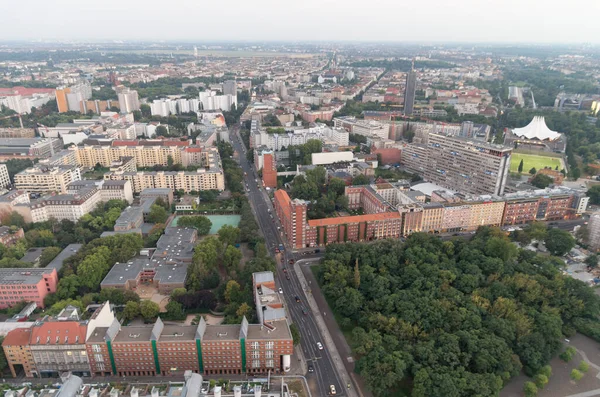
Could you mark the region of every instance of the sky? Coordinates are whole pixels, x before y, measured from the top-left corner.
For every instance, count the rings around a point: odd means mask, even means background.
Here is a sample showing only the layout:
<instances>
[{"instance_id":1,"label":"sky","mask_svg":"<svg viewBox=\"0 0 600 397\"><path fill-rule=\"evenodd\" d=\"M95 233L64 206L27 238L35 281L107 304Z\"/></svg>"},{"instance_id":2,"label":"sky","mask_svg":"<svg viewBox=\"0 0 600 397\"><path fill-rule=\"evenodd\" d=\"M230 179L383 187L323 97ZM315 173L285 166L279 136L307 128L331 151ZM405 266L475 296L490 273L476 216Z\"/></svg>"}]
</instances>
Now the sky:
<instances>
[{"instance_id":1,"label":"sky","mask_svg":"<svg viewBox=\"0 0 600 397\"><path fill-rule=\"evenodd\" d=\"M589 0L441 0L416 1L398 0L301 0L297 1L265 0L159 0L107 0L97 1L63 0L0 0L4 13L0 17L0 41L9 40L125 40L246 41L260 40L291 41L340 41L451 42L600 43L597 28L600 2Z\"/></svg>"}]
</instances>

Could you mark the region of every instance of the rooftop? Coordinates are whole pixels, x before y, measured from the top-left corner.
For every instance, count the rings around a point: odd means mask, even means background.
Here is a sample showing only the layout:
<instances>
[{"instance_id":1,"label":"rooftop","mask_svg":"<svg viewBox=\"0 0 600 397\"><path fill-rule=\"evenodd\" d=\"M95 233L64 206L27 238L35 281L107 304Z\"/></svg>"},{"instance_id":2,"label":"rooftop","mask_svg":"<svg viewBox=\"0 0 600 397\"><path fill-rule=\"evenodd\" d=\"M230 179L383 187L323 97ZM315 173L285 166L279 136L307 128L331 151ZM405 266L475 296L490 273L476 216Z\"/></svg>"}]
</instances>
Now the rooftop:
<instances>
[{"instance_id":1,"label":"rooftop","mask_svg":"<svg viewBox=\"0 0 600 397\"><path fill-rule=\"evenodd\" d=\"M28 249L25 254L20 260L20 261L24 262L33 263L37 263L39 260L42 254L45 249L44 247L35 247Z\"/></svg>"},{"instance_id":2,"label":"rooftop","mask_svg":"<svg viewBox=\"0 0 600 397\"><path fill-rule=\"evenodd\" d=\"M364 222L380 221L384 220L397 218L399 219L402 217L396 212L382 212L384 213L368 214L364 215L348 216L308 220L308 225L311 227L324 226L355 223Z\"/></svg>"},{"instance_id":3,"label":"rooftop","mask_svg":"<svg viewBox=\"0 0 600 397\"><path fill-rule=\"evenodd\" d=\"M152 334L153 326L129 326L127 327L122 327L120 332L116 336L113 341L113 343L124 342L128 343L137 342L149 342Z\"/></svg>"},{"instance_id":4,"label":"rooftop","mask_svg":"<svg viewBox=\"0 0 600 397\"><path fill-rule=\"evenodd\" d=\"M43 275L47 275L52 273L55 269L41 268L7 268L3 269L0 269L0 285L8 285L31 284L37 284L42 279Z\"/></svg>"}]
</instances>

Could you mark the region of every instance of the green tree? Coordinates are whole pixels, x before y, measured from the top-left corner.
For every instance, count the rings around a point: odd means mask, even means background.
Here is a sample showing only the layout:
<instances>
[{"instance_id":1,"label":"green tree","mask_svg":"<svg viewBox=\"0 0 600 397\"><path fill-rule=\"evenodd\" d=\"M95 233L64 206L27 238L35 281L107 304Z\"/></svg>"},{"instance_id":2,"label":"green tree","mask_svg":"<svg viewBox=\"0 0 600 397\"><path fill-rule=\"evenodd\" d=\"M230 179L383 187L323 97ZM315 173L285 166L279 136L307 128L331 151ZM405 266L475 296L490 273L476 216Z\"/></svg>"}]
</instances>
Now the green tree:
<instances>
[{"instance_id":1,"label":"green tree","mask_svg":"<svg viewBox=\"0 0 600 397\"><path fill-rule=\"evenodd\" d=\"M576 242L573 236L569 232L556 228L550 228L544 241L546 247L552 255L558 256L562 256L567 253L575 246Z\"/></svg>"},{"instance_id":2,"label":"green tree","mask_svg":"<svg viewBox=\"0 0 600 397\"><path fill-rule=\"evenodd\" d=\"M81 262L77 268L77 274L80 280L81 286L93 291L99 289L101 282L108 272L110 268L109 260L111 253L108 247L102 246L101 247L95 248L93 253L89 255Z\"/></svg>"},{"instance_id":3,"label":"green tree","mask_svg":"<svg viewBox=\"0 0 600 397\"><path fill-rule=\"evenodd\" d=\"M155 132L156 132L156 136L168 136L168 131L167 127L163 125L159 125L158 127L157 125Z\"/></svg>"},{"instance_id":4,"label":"green tree","mask_svg":"<svg viewBox=\"0 0 600 397\"><path fill-rule=\"evenodd\" d=\"M596 184L589 188L587 192L587 196L590 197L590 204L596 205L600 205L600 184Z\"/></svg>"},{"instance_id":5,"label":"green tree","mask_svg":"<svg viewBox=\"0 0 600 397\"><path fill-rule=\"evenodd\" d=\"M223 258L224 265L230 270L237 270L237 269L242 258L242 254L240 250L231 245L226 248Z\"/></svg>"},{"instance_id":6,"label":"green tree","mask_svg":"<svg viewBox=\"0 0 600 397\"><path fill-rule=\"evenodd\" d=\"M158 304L152 301L148 300L144 300L139 303L140 313L144 319L144 320L149 321L157 317L160 311L160 308Z\"/></svg>"},{"instance_id":7,"label":"green tree","mask_svg":"<svg viewBox=\"0 0 600 397\"><path fill-rule=\"evenodd\" d=\"M176 301L172 300L166 305L166 317L171 320L178 321L184 320L186 317L182 304Z\"/></svg>"},{"instance_id":8,"label":"green tree","mask_svg":"<svg viewBox=\"0 0 600 397\"><path fill-rule=\"evenodd\" d=\"M58 284L56 293L61 300L76 298L78 290L81 284L80 285L79 277L73 274L68 276L61 278Z\"/></svg>"},{"instance_id":9,"label":"green tree","mask_svg":"<svg viewBox=\"0 0 600 397\"><path fill-rule=\"evenodd\" d=\"M551 379L550 378L552 375L552 369L550 365L546 365L540 369L539 373L545 375L547 379Z\"/></svg>"},{"instance_id":10,"label":"green tree","mask_svg":"<svg viewBox=\"0 0 600 397\"><path fill-rule=\"evenodd\" d=\"M329 192L334 192L336 196L341 196L345 194L345 189L346 185L345 181L340 178L333 178L329 181L328 188Z\"/></svg>"},{"instance_id":11,"label":"green tree","mask_svg":"<svg viewBox=\"0 0 600 397\"><path fill-rule=\"evenodd\" d=\"M298 328L296 324L295 323L291 323L289 327L290 329L291 335L293 339L293 344L294 346L298 346L300 344L301 340L301 336Z\"/></svg>"},{"instance_id":12,"label":"green tree","mask_svg":"<svg viewBox=\"0 0 600 397\"><path fill-rule=\"evenodd\" d=\"M150 209L150 211L147 217L147 221L150 223L160 224L164 224L169 216L167 211L163 207L159 205L153 204Z\"/></svg>"},{"instance_id":13,"label":"green tree","mask_svg":"<svg viewBox=\"0 0 600 397\"><path fill-rule=\"evenodd\" d=\"M587 373L589 370L589 363L585 361L581 361L577 369L583 373Z\"/></svg>"},{"instance_id":14,"label":"green tree","mask_svg":"<svg viewBox=\"0 0 600 397\"><path fill-rule=\"evenodd\" d=\"M537 188L543 189L554 183L554 180L550 177L546 175L542 174L537 174L531 181L530 183L534 186L539 187Z\"/></svg>"},{"instance_id":15,"label":"green tree","mask_svg":"<svg viewBox=\"0 0 600 397\"><path fill-rule=\"evenodd\" d=\"M370 183L370 178L367 177L367 176L360 174L353 178L352 183L354 185L366 185Z\"/></svg>"},{"instance_id":16,"label":"green tree","mask_svg":"<svg viewBox=\"0 0 600 397\"><path fill-rule=\"evenodd\" d=\"M64 300L61 300L52 305L51 307L46 310L46 314L50 316L56 316L64 309L68 306L73 306L78 310L80 314L84 312L84 308L82 302L78 300L72 299L68 299Z\"/></svg>"},{"instance_id":17,"label":"green tree","mask_svg":"<svg viewBox=\"0 0 600 397\"><path fill-rule=\"evenodd\" d=\"M193 261L197 263L201 263L209 270L215 269L217 267L219 259L219 254L222 248L220 241L214 237L207 237L202 240L195 248L194 254Z\"/></svg>"},{"instance_id":18,"label":"green tree","mask_svg":"<svg viewBox=\"0 0 600 397\"><path fill-rule=\"evenodd\" d=\"M237 302L240 298L241 294L241 288L239 283L234 280L231 280L227 282L224 296L227 303L233 303Z\"/></svg>"},{"instance_id":19,"label":"green tree","mask_svg":"<svg viewBox=\"0 0 600 397\"><path fill-rule=\"evenodd\" d=\"M237 243L240 235L240 229L236 227L229 225L223 225L218 231L219 240L220 240L222 244L226 247L230 245Z\"/></svg>"},{"instance_id":20,"label":"green tree","mask_svg":"<svg viewBox=\"0 0 600 397\"><path fill-rule=\"evenodd\" d=\"M534 175L538 172L537 171L535 167L534 167L529 170L529 174Z\"/></svg>"},{"instance_id":21,"label":"green tree","mask_svg":"<svg viewBox=\"0 0 600 397\"><path fill-rule=\"evenodd\" d=\"M140 303L133 301L128 301L125 305L122 314L124 322L126 323L132 320L138 316L140 315Z\"/></svg>"},{"instance_id":22,"label":"green tree","mask_svg":"<svg viewBox=\"0 0 600 397\"><path fill-rule=\"evenodd\" d=\"M239 318L243 318L241 317L247 316L251 314L252 308L245 302L243 302L238 308L236 311L236 316Z\"/></svg>"},{"instance_id":23,"label":"green tree","mask_svg":"<svg viewBox=\"0 0 600 397\"><path fill-rule=\"evenodd\" d=\"M538 393L538 389L535 383L534 382L528 381L529 382L525 382L523 392L524 390L525 397L536 397Z\"/></svg>"},{"instance_id":24,"label":"green tree","mask_svg":"<svg viewBox=\"0 0 600 397\"><path fill-rule=\"evenodd\" d=\"M521 160L518 167L518 173L522 173L524 165L524 162L522 158Z\"/></svg>"},{"instance_id":25,"label":"green tree","mask_svg":"<svg viewBox=\"0 0 600 397\"><path fill-rule=\"evenodd\" d=\"M534 376L534 381L538 389L542 389L545 387L549 380L544 374L538 374Z\"/></svg>"},{"instance_id":26,"label":"green tree","mask_svg":"<svg viewBox=\"0 0 600 397\"><path fill-rule=\"evenodd\" d=\"M578 167L574 167L570 169L569 174L569 178L575 180L579 179L581 175L581 171Z\"/></svg>"},{"instance_id":27,"label":"green tree","mask_svg":"<svg viewBox=\"0 0 600 397\"><path fill-rule=\"evenodd\" d=\"M40 259L40 267L46 267L62 250L58 247L47 247L42 253Z\"/></svg>"},{"instance_id":28,"label":"green tree","mask_svg":"<svg viewBox=\"0 0 600 397\"><path fill-rule=\"evenodd\" d=\"M595 268L598 267L598 262L599 262L597 254L590 254L585 260L586 265L591 268Z\"/></svg>"},{"instance_id":29,"label":"green tree","mask_svg":"<svg viewBox=\"0 0 600 397\"><path fill-rule=\"evenodd\" d=\"M178 227L185 227L196 228L199 235L206 235L209 233L212 226L212 223L208 217L197 215L199 216L183 216L178 219Z\"/></svg>"}]
</instances>

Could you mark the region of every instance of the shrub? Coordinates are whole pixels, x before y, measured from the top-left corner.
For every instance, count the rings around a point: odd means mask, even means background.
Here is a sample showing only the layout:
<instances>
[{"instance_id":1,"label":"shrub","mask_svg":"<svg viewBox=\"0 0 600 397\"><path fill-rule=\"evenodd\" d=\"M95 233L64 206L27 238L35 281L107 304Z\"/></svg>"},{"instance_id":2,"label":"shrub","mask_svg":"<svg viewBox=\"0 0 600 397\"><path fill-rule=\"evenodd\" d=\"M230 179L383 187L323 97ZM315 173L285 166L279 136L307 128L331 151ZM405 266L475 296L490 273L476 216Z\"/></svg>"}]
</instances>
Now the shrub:
<instances>
[{"instance_id":1,"label":"shrub","mask_svg":"<svg viewBox=\"0 0 600 397\"><path fill-rule=\"evenodd\" d=\"M581 361L577 369L583 373L587 373L589 370L589 363L585 361Z\"/></svg>"},{"instance_id":2,"label":"shrub","mask_svg":"<svg viewBox=\"0 0 600 397\"><path fill-rule=\"evenodd\" d=\"M543 389L545 387L549 380L548 379L544 374L538 374L534 376L534 381L536 385L539 389Z\"/></svg>"},{"instance_id":3,"label":"shrub","mask_svg":"<svg viewBox=\"0 0 600 397\"><path fill-rule=\"evenodd\" d=\"M559 357L564 361L567 362L571 361L572 359L575 355L576 351L574 347L569 346L563 353L561 353Z\"/></svg>"},{"instance_id":4,"label":"shrub","mask_svg":"<svg viewBox=\"0 0 600 397\"><path fill-rule=\"evenodd\" d=\"M525 397L536 397L538 393L538 391L537 387L534 382L529 381L525 382L523 390L525 395Z\"/></svg>"},{"instance_id":5,"label":"shrub","mask_svg":"<svg viewBox=\"0 0 600 397\"><path fill-rule=\"evenodd\" d=\"M552 369L550 365L546 365L540 369L539 374L541 374L545 375L548 379L551 377L552 373Z\"/></svg>"},{"instance_id":6,"label":"shrub","mask_svg":"<svg viewBox=\"0 0 600 397\"><path fill-rule=\"evenodd\" d=\"M573 369L571 372L570 376L572 380L578 381L582 379L584 375L583 373L576 369Z\"/></svg>"}]
</instances>

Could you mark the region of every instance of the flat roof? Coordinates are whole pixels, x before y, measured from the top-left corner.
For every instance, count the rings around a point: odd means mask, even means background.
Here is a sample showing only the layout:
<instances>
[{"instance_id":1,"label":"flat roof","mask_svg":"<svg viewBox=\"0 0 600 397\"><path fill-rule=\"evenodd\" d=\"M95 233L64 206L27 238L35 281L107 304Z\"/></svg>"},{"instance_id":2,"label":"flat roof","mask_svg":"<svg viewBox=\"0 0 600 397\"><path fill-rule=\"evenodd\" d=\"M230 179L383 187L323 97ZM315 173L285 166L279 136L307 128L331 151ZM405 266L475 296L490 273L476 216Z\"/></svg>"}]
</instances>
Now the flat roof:
<instances>
[{"instance_id":1,"label":"flat roof","mask_svg":"<svg viewBox=\"0 0 600 397\"><path fill-rule=\"evenodd\" d=\"M291 333L286 319L277 321L270 322L270 325L275 329L271 329L265 325L253 324L248 324L248 329L247 340L274 339L292 339Z\"/></svg>"},{"instance_id":2,"label":"flat roof","mask_svg":"<svg viewBox=\"0 0 600 397\"><path fill-rule=\"evenodd\" d=\"M113 343L124 342L128 343L143 342L149 342L152 333L153 327L151 326L130 326L126 327L122 327L120 332L114 337Z\"/></svg>"},{"instance_id":3,"label":"flat roof","mask_svg":"<svg viewBox=\"0 0 600 397\"><path fill-rule=\"evenodd\" d=\"M35 247L33 248L29 248L26 252L24 256L19 261L31 263L37 262L45 249L45 247Z\"/></svg>"},{"instance_id":4,"label":"flat roof","mask_svg":"<svg viewBox=\"0 0 600 397\"><path fill-rule=\"evenodd\" d=\"M202 338L202 341L238 341L240 336L241 325L237 324L235 325L215 325L207 326L206 330Z\"/></svg>"},{"instance_id":5,"label":"flat roof","mask_svg":"<svg viewBox=\"0 0 600 397\"><path fill-rule=\"evenodd\" d=\"M64 261L77 253L81 248L84 244L70 244L57 255L46 267L48 269L56 269L58 272L62 268Z\"/></svg>"},{"instance_id":6,"label":"flat roof","mask_svg":"<svg viewBox=\"0 0 600 397\"><path fill-rule=\"evenodd\" d=\"M191 341L195 340L195 337L198 326L194 325L187 326L177 325L164 325L163 329L157 342L170 342L187 341Z\"/></svg>"},{"instance_id":7,"label":"flat roof","mask_svg":"<svg viewBox=\"0 0 600 397\"><path fill-rule=\"evenodd\" d=\"M137 257L125 263L119 263L115 264L101 283L101 286L105 286L124 285L127 281L136 279L141 271L146 270L155 270L154 279L160 282L177 283L184 283L186 279L188 265L185 263L169 263L165 260L161 258Z\"/></svg>"},{"instance_id":8,"label":"flat roof","mask_svg":"<svg viewBox=\"0 0 600 397\"><path fill-rule=\"evenodd\" d=\"M312 227L321 226L336 225L350 223L356 223L368 221L380 221L390 219L397 219L402 218L398 212L382 212L384 213L368 214L364 215L348 216L308 220L308 225Z\"/></svg>"}]
</instances>

